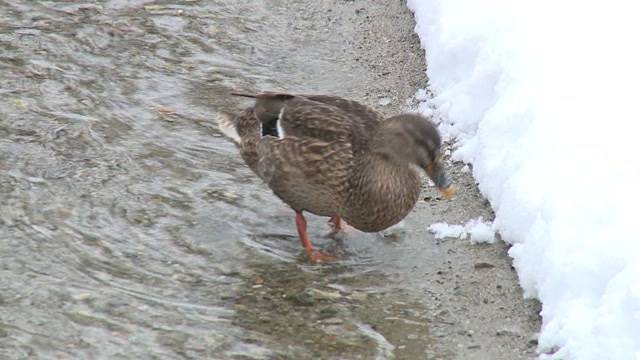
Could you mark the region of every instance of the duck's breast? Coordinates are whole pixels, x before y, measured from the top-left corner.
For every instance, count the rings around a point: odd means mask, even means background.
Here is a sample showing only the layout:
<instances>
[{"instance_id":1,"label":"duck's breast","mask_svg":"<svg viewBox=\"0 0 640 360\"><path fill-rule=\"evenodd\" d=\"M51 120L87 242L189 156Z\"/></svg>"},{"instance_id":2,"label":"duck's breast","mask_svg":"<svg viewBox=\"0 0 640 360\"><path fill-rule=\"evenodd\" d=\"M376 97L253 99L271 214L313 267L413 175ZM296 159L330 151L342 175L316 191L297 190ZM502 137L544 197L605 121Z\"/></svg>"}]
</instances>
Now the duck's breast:
<instances>
[{"instance_id":1,"label":"duck's breast","mask_svg":"<svg viewBox=\"0 0 640 360\"><path fill-rule=\"evenodd\" d=\"M421 187L420 175L413 169L396 169L392 167L378 166L371 166L368 170L364 170L365 174L360 176L355 175L350 186L351 190L345 204L343 216L347 223L359 230L366 232L375 232L383 230L399 222L406 217L415 205L419 198Z\"/></svg>"}]
</instances>

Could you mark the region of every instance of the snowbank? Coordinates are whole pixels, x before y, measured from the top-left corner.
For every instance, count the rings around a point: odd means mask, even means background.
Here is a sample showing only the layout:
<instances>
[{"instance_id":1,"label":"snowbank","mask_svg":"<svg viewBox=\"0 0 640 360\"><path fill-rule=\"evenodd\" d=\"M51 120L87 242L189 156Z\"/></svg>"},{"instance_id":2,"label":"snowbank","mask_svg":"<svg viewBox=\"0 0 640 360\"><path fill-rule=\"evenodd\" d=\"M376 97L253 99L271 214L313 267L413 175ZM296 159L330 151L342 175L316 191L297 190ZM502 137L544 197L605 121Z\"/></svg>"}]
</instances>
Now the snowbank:
<instances>
[{"instance_id":1,"label":"snowbank","mask_svg":"<svg viewBox=\"0 0 640 360\"><path fill-rule=\"evenodd\" d=\"M473 174L497 214L494 225L504 240L514 244L510 252L526 296L539 298L543 305L543 323L539 341L541 358L560 359L640 359L640 238L636 221L639 206L640 166L637 132L640 120L640 66L638 6L632 1L590 2L541 0L537 1L407 0L417 20L416 30L426 51L430 84L435 97L423 105L422 110L442 119L441 130L458 139L459 147L453 157L473 164Z\"/></svg>"}]
</instances>

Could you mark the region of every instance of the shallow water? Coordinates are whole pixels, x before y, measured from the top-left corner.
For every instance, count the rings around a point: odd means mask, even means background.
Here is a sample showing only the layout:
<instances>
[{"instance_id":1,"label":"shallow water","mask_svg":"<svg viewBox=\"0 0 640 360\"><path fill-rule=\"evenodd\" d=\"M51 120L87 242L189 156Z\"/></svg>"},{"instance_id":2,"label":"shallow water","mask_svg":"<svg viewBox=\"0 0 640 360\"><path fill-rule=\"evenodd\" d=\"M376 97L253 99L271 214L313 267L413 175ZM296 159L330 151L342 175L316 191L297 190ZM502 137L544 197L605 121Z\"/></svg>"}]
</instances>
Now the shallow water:
<instances>
[{"instance_id":1,"label":"shallow water","mask_svg":"<svg viewBox=\"0 0 640 360\"><path fill-rule=\"evenodd\" d=\"M0 359L47 359L306 358L390 358L395 346L375 328L383 319L407 348L428 342L423 318L426 311L406 297L401 274L423 255L393 238L351 233L343 244L322 236L328 229L324 219L310 217L310 231L317 245L342 254L343 260L329 266L307 266L296 235L292 214L242 163L234 147L218 133L212 120L217 111L238 111L245 102L227 97L228 90L283 89L291 91L353 93L360 86L358 69L340 72L342 64L330 43L336 39L319 29L299 28L297 19L322 15L291 10L302 1L197 1L167 2L116 0L87 3L24 0L0 2L0 353Z\"/></svg>"}]
</instances>

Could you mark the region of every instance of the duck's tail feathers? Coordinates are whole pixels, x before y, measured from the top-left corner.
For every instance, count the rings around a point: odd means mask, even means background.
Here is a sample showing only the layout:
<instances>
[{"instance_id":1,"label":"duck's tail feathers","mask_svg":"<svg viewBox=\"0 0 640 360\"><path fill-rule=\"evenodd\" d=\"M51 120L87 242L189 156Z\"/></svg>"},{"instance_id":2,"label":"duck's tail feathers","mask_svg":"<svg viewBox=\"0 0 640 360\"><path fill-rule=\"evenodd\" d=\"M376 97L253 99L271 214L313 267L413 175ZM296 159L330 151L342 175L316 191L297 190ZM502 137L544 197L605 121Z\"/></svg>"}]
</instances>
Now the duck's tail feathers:
<instances>
[{"instance_id":1,"label":"duck's tail feathers","mask_svg":"<svg viewBox=\"0 0 640 360\"><path fill-rule=\"evenodd\" d=\"M295 95L287 93L280 92L266 91L255 94L234 91L229 94L233 96L252 98L257 99L272 98L289 99L295 97Z\"/></svg>"},{"instance_id":2,"label":"duck's tail feathers","mask_svg":"<svg viewBox=\"0 0 640 360\"><path fill-rule=\"evenodd\" d=\"M258 96L254 94L253 94L238 92L231 92L230 95L234 96L245 97L251 98L255 98Z\"/></svg>"},{"instance_id":3,"label":"duck's tail feathers","mask_svg":"<svg viewBox=\"0 0 640 360\"><path fill-rule=\"evenodd\" d=\"M226 136L232 140L237 144L241 144L241 138L237 130L236 123L234 122L232 117L228 114L220 112L216 116L216 121L219 129L222 134Z\"/></svg>"}]
</instances>

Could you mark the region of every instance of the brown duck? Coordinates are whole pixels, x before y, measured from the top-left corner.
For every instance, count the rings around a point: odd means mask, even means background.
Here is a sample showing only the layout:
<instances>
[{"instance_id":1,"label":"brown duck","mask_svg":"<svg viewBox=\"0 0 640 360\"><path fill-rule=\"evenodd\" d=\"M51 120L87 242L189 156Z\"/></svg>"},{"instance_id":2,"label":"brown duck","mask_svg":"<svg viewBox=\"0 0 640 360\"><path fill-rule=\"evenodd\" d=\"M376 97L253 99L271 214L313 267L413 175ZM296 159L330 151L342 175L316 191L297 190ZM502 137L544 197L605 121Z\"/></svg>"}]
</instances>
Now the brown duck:
<instances>
[{"instance_id":1,"label":"brown duck","mask_svg":"<svg viewBox=\"0 0 640 360\"><path fill-rule=\"evenodd\" d=\"M234 119L226 116L218 116L219 129L236 143L245 162L271 189L282 200L295 210L299 236L311 262L326 261L331 257L314 249L307 235L304 211L328 217L335 230L342 229L342 219L355 228L365 232L377 232L396 224L406 216L418 201L421 185L419 168L424 171L446 197L453 195L454 191L443 168L440 152L441 138L434 124L421 115L407 113L385 119L379 112L357 102L333 96L319 95L298 95L266 92L254 95L237 93L231 95L255 98L255 105L245 110Z\"/></svg>"}]
</instances>

